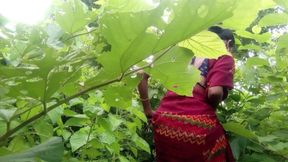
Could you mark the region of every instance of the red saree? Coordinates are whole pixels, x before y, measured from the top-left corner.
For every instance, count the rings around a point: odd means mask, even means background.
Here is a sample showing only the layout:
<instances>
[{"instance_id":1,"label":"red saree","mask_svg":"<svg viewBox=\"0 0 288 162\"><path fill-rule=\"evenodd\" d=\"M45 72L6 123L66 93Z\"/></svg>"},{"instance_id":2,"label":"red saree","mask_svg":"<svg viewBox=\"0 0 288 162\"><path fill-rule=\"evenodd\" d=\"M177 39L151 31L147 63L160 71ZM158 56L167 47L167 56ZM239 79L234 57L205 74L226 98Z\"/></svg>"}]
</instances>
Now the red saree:
<instances>
[{"instance_id":1,"label":"red saree","mask_svg":"<svg viewBox=\"0 0 288 162\"><path fill-rule=\"evenodd\" d=\"M195 86L193 90L193 97L180 96L169 90L162 100L152 120L154 132L154 138L156 150L156 158L157 162L223 162L225 161L230 162L234 161L230 147L224 131L216 116L214 108L208 104L207 94L205 89L199 86ZM209 60L209 69L206 78L207 87L218 86L223 86L225 90L233 88L233 79L234 61L232 57L227 55L225 55L218 58L217 60L213 59Z\"/></svg>"}]
</instances>

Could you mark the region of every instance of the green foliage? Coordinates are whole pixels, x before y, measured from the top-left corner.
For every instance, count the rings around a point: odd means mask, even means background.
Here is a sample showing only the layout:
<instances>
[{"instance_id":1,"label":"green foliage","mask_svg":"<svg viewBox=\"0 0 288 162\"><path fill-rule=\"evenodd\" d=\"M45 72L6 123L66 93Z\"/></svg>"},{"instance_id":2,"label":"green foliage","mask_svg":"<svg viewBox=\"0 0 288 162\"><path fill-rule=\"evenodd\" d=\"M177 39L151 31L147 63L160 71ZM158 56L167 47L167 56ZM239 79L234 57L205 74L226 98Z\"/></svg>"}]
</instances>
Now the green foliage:
<instances>
[{"instance_id":1,"label":"green foliage","mask_svg":"<svg viewBox=\"0 0 288 162\"><path fill-rule=\"evenodd\" d=\"M186 48L191 49L194 53L195 56L200 57L204 57L217 58L227 52L226 49L225 45L222 40L221 40L217 34L207 31L202 31L189 39L182 42L179 45Z\"/></svg>"},{"instance_id":2,"label":"green foliage","mask_svg":"<svg viewBox=\"0 0 288 162\"><path fill-rule=\"evenodd\" d=\"M27 161L32 162L40 160L43 160L49 162L61 161L63 155L64 149L62 139L58 137L54 137L41 144L22 152L18 153L16 153L5 156L0 157L0 161L11 162L20 162Z\"/></svg>"},{"instance_id":3,"label":"green foliage","mask_svg":"<svg viewBox=\"0 0 288 162\"><path fill-rule=\"evenodd\" d=\"M190 51L184 48L177 47L172 49L166 54L158 60L157 61L153 66L153 67L149 72L153 78L157 79L168 89L170 89L181 95L191 96L192 94L191 90L192 88L200 78L200 74L198 70L197 70L192 66L190 65L193 55Z\"/></svg>"},{"instance_id":4,"label":"green foliage","mask_svg":"<svg viewBox=\"0 0 288 162\"><path fill-rule=\"evenodd\" d=\"M55 1L50 12L52 17L35 26L17 25L15 31L11 31L3 26L8 20L0 16L0 145L0 161L106 161L139 161L150 160L151 133L142 131L147 120L142 111L135 89L140 79L136 73L143 69L153 78L150 94L152 105L156 107L164 93L163 86L176 92L181 95L191 96L191 89L199 79L199 71L190 65L192 56L216 58L226 52L222 41L213 33L206 31L211 26L221 23L223 27L228 27L235 30L238 51L235 56L237 64L235 76L235 89L219 109L218 115L231 137L231 144L235 158L240 161L280 161L288 158L287 136L288 132L287 113L287 63L288 59L287 54L287 2L283 0L263 0L259 1L243 0L167 0L148 3L144 0L70 0L66 1ZM274 12L266 12L267 7ZM63 138L64 144L60 138L52 136L59 136ZM275 8L276 3L282 7Z\"/></svg>"}]
</instances>

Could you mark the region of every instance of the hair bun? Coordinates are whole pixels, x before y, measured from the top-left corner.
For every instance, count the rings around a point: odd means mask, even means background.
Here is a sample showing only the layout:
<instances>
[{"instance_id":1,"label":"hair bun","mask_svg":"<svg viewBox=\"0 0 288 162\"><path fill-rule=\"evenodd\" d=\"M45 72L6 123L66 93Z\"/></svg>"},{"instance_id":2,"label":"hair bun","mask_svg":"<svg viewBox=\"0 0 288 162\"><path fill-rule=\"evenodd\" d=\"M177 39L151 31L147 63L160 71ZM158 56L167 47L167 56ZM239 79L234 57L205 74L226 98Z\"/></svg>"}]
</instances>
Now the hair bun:
<instances>
[{"instance_id":1,"label":"hair bun","mask_svg":"<svg viewBox=\"0 0 288 162\"><path fill-rule=\"evenodd\" d=\"M234 38L233 33L232 31L228 29L224 29L218 26L211 26L208 30L217 34L221 39L225 41L226 40L230 40L231 42L229 44L230 47L233 47L235 45L235 41Z\"/></svg>"},{"instance_id":2,"label":"hair bun","mask_svg":"<svg viewBox=\"0 0 288 162\"><path fill-rule=\"evenodd\" d=\"M218 26L211 26L208 30L215 33L220 34L223 32L223 28L222 28Z\"/></svg>"}]
</instances>

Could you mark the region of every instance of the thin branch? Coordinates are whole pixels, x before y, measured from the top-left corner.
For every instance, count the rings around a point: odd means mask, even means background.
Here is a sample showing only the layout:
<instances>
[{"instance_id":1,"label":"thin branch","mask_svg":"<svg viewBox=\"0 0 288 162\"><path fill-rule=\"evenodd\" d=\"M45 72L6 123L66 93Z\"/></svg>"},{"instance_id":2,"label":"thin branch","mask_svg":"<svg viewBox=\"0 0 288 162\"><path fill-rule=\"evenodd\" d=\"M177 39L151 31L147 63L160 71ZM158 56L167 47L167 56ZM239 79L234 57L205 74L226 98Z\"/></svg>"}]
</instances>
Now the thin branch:
<instances>
[{"instance_id":1,"label":"thin branch","mask_svg":"<svg viewBox=\"0 0 288 162\"><path fill-rule=\"evenodd\" d=\"M174 46L171 46L168 48L161 54L150 63L142 67L129 72L125 74L125 76L129 75L144 69L149 68L154 64L152 63L155 63L157 61L166 54L168 53L166 52L168 52L176 45L172 45Z\"/></svg>"},{"instance_id":2,"label":"thin branch","mask_svg":"<svg viewBox=\"0 0 288 162\"><path fill-rule=\"evenodd\" d=\"M88 148L88 143L90 139L90 137L92 133L92 131L96 122L96 118L97 119L95 116L92 120L92 122L89 130L88 135L85 146L85 152ZM82 154L82 160L84 160L84 154Z\"/></svg>"},{"instance_id":3,"label":"thin branch","mask_svg":"<svg viewBox=\"0 0 288 162\"><path fill-rule=\"evenodd\" d=\"M38 103L34 105L33 105L28 109L18 113L12 116L11 119L12 120L20 116L33 109L37 107L38 106L42 105L42 103ZM28 105L27 103L24 107Z\"/></svg>"},{"instance_id":4,"label":"thin branch","mask_svg":"<svg viewBox=\"0 0 288 162\"><path fill-rule=\"evenodd\" d=\"M77 34L74 35L62 41L64 42L69 40L80 36L89 34L97 30L98 29L94 29L88 32Z\"/></svg>"},{"instance_id":5,"label":"thin branch","mask_svg":"<svg viewBox=\"0 0 288 162\"><path fill-rule=\"evenodd\" d=\"M122 73L121 76L106 82L90 87L71 96L64 99L65 100L60 101L57 103L46 108L46 110L42 111L34 116L23 122L14 128L5 133L4 135L0 137L0 145L8 138L19 130L45 115L48 112L65 103L88 92L113 83L121 81L124 77L139 71L145 68L149 67L163 56L171 49L176 45L174 45L166 49L163 53L153 60L153 62L141 68L136 69L132 71L126 73Z\"/></svg>"},{"instance_id":6,"label":"thin branch","mask_svg":"<svg viewBox=\"0 0 288 162\"><path fill-rule=\"evenodd\" d=\"M27 125L28 125L38 119L45 115L46 113L63 104L74 98L78 97L88 92L99 88L110 84L115 82L119 82L120 81L119 78L118 78L111 80L98 85L93 86L84 90L65 99L55 104L50 106L51 107L46 108L46 111L42 111L34 116L23 122L16 127L7 132L2 136L0 137L0 141L4 141L13 134Z\"/></svg>"},{"instance_id":7,"label":"thin branch","mask_svg":"<svg viewBox=\"0 0 288 162\"><path fill-rule=\"evenodd\" d=\"M10 131L10 122L9 120L6 124L6 132Z\"/></svg>"}]
</instances>

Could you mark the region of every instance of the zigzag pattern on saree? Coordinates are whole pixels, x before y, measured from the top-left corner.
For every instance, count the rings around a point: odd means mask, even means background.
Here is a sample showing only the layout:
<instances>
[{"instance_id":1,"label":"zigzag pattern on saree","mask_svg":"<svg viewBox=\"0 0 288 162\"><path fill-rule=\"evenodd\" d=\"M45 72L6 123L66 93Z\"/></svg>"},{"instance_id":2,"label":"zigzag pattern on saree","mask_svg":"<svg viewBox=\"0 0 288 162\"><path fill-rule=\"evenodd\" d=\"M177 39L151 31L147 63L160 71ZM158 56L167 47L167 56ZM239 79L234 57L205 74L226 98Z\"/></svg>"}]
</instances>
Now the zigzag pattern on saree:
<instances>
[{"instance_id":1,"label":"zigzag pattern on saree","mask_svg":"<svg viewBox=\"0 0 288 162\"><path fill-rule=\"evenodd\" d=\"M203 156L207 157L208 160L214 159L212 158L215 157L220 154L225 150L227 145L227 141L225 135L223 135L221 136L217 139L215 144L213 148L210 150L206 150L208 151L203 152Z\"/></svg>"},{"instance_id":2,"label":"zigzag pattern on saree","mask_svg":"<svg viewBox=\"0 0 288 162\"><path fill-rule=\"evenodd\" d=\"M186 123L190 123L192 125L196 125L200 127L208 128L212 128L216 126L216 121L215 119L211 119L209 115L182 115L174 114L166 112L162 112L161 115L168 118Z\"/></svg>"},{"instance_id":3,"label":"zigzag pattern on saree","mask_svg":"<svg viewBox=\"0 0 288 162\"><path fill-rule=\"evenodd\" d=\"M205 140L206 134L202 135L197 135L191 132L187 132L180 129L177 129L173 128L163 125L158 125L155 131L161 135L163 135L172 139L175 139L179 141L188 142L192 144L196 143L200 145L201 144L205 144Z\"/></svg>"},{"instance_id":4,"label":"zigzag pattern on saree","mask_svg":"<svg viewBox=\"0 0 288 162\"><path fill-rule=\"evenodd\" d=\"M223 135L219 137L216 141L216 143L212 149L211 152L212 155L223 149L225 149L227 145L227 143L225 135Z\"/></svg>"}]
</instances>

